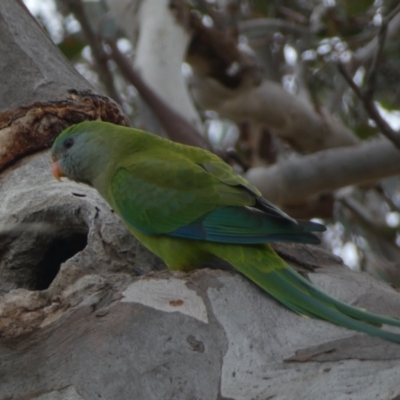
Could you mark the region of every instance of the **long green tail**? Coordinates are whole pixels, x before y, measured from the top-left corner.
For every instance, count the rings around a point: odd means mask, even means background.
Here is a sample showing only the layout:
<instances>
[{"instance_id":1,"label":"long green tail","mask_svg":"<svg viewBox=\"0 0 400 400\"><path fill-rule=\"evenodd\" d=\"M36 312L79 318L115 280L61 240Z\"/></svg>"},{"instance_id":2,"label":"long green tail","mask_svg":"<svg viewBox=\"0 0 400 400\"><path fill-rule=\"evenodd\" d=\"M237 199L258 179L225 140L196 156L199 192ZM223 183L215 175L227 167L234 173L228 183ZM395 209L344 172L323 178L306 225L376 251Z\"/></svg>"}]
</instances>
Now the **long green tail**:
<instances>
[{"instance_id":1,"label":"long green tail","mask_svg":"<svg viewBox=\"0 0 400 400\"><path fill-rule=\"evenodd\" d=\"M224 246L218 245L213 247L212 252L217 256L232 264L235 268L258 285L265 291L292 310L302 315L325 320L347 328L365 333L391 341L400 343L400 334L379 329L383 324L400 327L400 320L382 315L371 313L349 305L334 298L323 292L295 271L279 257L269 245L253 246Z\"/></svg>"}]
</instances>

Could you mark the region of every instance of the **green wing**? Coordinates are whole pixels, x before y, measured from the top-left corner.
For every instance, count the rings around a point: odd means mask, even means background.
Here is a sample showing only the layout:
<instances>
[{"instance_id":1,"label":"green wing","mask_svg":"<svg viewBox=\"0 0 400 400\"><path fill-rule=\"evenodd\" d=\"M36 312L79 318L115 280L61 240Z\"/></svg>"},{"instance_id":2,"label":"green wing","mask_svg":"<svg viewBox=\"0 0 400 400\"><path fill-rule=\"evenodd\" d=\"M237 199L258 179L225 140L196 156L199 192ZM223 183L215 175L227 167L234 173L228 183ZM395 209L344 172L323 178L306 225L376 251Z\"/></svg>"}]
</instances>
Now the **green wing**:
<instances>
[{"instance_id":1,"label":"green wing","mask_svg":"<svg viewBox=\"0 0 400 400\"><path fill-rule=\"evenodd\" d=\"M229 185L219 180L194 161L179 154L170 154L166 151L162 152L155 151L138 154L123 163L112 179L111 186L111 197L116 210L127 223L135 228L148 233L167 233L189 224L221 206L251 206L254 202L252 195L240 188L241 182L246 180L235 174L237 179L231 179L233 185Z\"/></svg>"},{"instance_id":2,"label":"green wing","mask_svg":"<svg viewBox=\"0 0 400 400\"><path fill-rule=\"evenodd\" d=\"M176 237L226 243L264 243L268 241L284 241L310 243L319 243L318 238L309 232L325 229L320 225L312 223L299 224L261 197L256 189L221 160L210 153L197 149L184 147L187 154L163 148L161 152L155 149L137 154L122 163L112 179L111 190L112 203L118 213L129 226L147 234L166 234Z\"/></svg>"}]
</instances>

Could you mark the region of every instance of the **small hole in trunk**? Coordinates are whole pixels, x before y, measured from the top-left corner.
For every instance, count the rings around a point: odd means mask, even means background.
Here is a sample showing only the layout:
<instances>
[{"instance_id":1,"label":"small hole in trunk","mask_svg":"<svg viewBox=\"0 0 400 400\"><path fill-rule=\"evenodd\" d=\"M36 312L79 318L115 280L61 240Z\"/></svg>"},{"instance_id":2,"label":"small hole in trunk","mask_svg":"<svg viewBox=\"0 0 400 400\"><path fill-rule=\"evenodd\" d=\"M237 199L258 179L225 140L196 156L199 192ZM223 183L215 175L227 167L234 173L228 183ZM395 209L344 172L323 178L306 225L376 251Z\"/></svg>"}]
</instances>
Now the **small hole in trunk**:
<instances>
[{"instance_id":1,"label":"small hole in trunk","mask_svg":"<svg viewBox=\"0 0 400 400\"><path fill-rule=\"evenodd\" d=\"M73 257L87 246L88 227L81 214L80 208L66 208L61 205L30 214L20 222L0 235L0 295L13 289L20 288L31 290L44 290L48 288L56 277L62 264Z\"/></svg>"},{"instance_id":2,"label":"small hole in trunk","mask_svg":"<svg viewBox=\"0 0 400 400\"><path fill-rule=\"evenodd\" d=\"M29 289L34 290L43 290L48 288L58 273L60 269L61 264L69 259L77 253L83 250L87 244L87 234L77 233L66 237L56 238L51 241L42 259L35 268L35 272L32 277L32 280L29 284Z\"/></svg>"}]
</instances>

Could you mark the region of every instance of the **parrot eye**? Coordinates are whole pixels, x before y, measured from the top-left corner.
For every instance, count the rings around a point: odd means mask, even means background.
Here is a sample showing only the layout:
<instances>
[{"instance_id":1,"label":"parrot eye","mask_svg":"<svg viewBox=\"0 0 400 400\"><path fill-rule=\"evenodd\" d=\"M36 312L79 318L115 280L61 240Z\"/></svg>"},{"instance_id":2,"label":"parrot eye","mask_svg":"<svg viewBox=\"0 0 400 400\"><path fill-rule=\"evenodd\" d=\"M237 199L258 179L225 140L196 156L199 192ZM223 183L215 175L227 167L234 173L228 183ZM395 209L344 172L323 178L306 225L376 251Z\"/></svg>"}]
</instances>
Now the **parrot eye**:
<instances>
[{"instance_id":1,"label":"parrot eye","mask_svg":"<svg viewBox=\"0 0 400 400\"><path fill-rule=\"evenodd\" d=\"M74 144L74 140L71 138L67 138L69 139L66 139L63 143L64 148L68 149L72 147Z\"/></svg>"}]
</instances>

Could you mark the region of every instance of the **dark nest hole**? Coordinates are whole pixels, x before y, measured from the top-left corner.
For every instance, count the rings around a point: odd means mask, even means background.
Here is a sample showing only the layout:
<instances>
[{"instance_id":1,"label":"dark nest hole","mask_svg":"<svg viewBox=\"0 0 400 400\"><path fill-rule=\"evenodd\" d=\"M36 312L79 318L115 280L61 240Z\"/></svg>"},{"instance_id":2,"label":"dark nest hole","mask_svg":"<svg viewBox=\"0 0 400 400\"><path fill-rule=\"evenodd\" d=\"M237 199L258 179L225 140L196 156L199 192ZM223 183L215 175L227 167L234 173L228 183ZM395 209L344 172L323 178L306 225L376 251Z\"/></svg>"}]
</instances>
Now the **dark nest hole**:
<instances>
[{"instance_id":1,"label":"dark nest hole","mask_svg":"<svg viewBox=\"0 0 400 400\"><path fill-rule=\"evenodd\" d=\"M75 233L65 237L56 237L52 239L48 246L47 251L43 254L43 258L41 260L34 268L35 272L29 285L31 290L43 290L48 288L59 272L61 264L63 263L85 248L87 244L87 234L81 233Z\"/></svg>"},{"instance_id":2,"label":"dark nest hole","mask_svg":"<svg viewBox=\"0 0 400 400\"><path fill-rule=\"evenodd\" d=\"M0 294L16 288L24 288L30 290L44 290L48 288L56 277L62 264L84 249L87 245L88 227L81 214L79 209L70 211L51 209L41 213L32 214L22 222L18 224L7 232L1 234L0 239Z\"/></svg>"}]
</instances>

